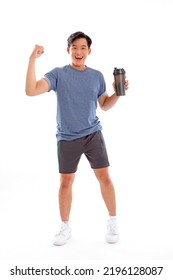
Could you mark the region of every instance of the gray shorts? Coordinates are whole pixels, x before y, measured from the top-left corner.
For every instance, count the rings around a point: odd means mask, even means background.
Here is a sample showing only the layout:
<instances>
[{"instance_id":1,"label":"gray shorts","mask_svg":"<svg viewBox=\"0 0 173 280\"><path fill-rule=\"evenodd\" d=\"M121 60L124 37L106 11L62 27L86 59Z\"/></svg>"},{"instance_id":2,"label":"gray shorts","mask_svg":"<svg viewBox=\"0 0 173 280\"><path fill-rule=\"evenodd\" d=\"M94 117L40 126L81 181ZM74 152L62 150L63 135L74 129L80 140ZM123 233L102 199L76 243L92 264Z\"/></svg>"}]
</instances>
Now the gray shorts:
<instances>
[{"instance_id":1,"label":"gray shorts","mask_svg":"<svg viewBox=\"0 0 173 280\"><path fill-rule=\"evenodd\" d=\"M90 164L91 168L95 169L107 167L109 166L109 162L106 148L104 139L101 131L97 131L89 135L73 140L69 141L63 140L58 141L58 157L59 169L59 173L75 173L77 169L78 164L82 154L86 154L85 155L88 160Z\"/></svg>"}]
</instances>

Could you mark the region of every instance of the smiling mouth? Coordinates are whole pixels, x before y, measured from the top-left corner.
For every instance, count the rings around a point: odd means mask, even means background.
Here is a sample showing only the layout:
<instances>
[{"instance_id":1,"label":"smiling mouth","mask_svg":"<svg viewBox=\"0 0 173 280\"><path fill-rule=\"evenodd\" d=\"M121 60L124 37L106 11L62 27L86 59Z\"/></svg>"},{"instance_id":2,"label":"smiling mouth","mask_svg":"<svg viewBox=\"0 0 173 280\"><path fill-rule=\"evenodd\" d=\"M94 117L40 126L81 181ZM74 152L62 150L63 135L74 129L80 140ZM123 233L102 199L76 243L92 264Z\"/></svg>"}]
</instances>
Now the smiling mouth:
<instances>
[{"instance_id":1,"label":"smiling mouth","mask_svg":"<svg viewBox=\"0 0 173 280\"><path fill-rule=\"evenodd\" d=\"M75 57L75 59L80 60L84 59L82 58L84 57Z\"/></svg>"}]
</instances>

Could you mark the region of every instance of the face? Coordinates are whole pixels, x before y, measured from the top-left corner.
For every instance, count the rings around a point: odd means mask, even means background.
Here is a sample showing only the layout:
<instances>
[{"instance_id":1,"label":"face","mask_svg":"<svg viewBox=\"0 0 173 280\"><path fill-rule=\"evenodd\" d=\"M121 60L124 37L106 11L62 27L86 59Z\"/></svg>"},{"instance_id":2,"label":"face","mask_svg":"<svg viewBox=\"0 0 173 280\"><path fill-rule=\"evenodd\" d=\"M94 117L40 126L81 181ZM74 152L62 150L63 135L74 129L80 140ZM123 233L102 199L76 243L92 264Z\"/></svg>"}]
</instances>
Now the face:
<instances>
[{"instance_id":1,"label":"face","mask_svg":"<svg viewBox=\"0 0 173 280\"><path fill-rule=\"evenodd\" d=\"M85 62L88 55L90 54L91 50L92 49L88 48L87 42L85 38L79 38L74 41L68 49L67 47L67 51L71 56L72 63L71 61L72 68L73 67L79 70L84 70L85 68Z\"/></svg>"}]
</instances>

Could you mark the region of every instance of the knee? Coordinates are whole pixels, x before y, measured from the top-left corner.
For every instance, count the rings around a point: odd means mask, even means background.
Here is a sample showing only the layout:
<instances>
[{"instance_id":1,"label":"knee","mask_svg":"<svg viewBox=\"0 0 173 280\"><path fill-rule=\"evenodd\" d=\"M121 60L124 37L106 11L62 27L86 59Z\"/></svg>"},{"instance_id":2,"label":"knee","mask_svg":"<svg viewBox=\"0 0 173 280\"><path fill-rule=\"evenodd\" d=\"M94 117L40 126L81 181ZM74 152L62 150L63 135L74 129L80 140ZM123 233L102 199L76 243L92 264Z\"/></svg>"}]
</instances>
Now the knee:
<instances>
[{"instance_id":1,"label":"knee","mask_svg":"<svg viewBox=\"0 0 173 280\"><path fill-rule=\"evenodd\" d=\"M60 181L60 186L64 188L68 188L72 186L74 179L74 174L61 174Z\"/></svg>"},{"instance_id":2,"label":"knee","mask_svg":"<svg viewBox=\"0 0 173 280\"><path fill-rule=\"evenodd\" d=\"M108 173L107 172L103 172L99 174L97 174L97 178L100 184L106 186L110 186L108 185L112 184L111 178L110 177Z\"/></svg>"},{"instance_id":3,"label":"knee","mask_svg":"<svg viewBox=\"0 0 173 280\"><path fill-rule=\"evenodd\" d=\"M112 182L109 176L102 176L99 181L100 181L101 184L105 186L108 186L112 184Z\"/></svg>"}]
</instances>

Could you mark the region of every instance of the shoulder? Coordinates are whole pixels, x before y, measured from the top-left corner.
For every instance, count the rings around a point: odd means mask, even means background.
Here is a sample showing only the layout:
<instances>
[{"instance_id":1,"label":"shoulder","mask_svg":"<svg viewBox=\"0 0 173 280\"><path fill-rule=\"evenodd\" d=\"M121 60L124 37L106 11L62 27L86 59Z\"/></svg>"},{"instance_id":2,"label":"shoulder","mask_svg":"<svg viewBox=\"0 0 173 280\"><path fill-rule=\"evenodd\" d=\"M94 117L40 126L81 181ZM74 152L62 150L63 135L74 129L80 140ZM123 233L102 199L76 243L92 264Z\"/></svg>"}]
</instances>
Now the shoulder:
<instances>
[{"instance_id":1,"label":"shoulder","mask_svg":"<svg viewBox=\"0 0 173 280\"><path fill-rule=\"evenodd\" d=\"M87 66L88 71L92 72L96 74L102 74L101 71L98 70Z\"/></svg>"},{"instance_id":2,"label":"shoulder","mask_svg":"<svg viewBox=\"0 0 173 280\"><path fill-rule=\"evenodd\" d=\"M91 74L96 76L102 79L103 77L103 76L102 72L96 69L89 67L87 67L88 72L91 73Z\"/></svg>"},{"instance_id":3,"label":"shoulder","mask_svg":"<svg viewBox=\"0 0 173 280\"><path fill-rule=\"evenodd\" d=\"M64 65L66 66L56 67L55 67L51 70L48 72L61 72L66 71L69 67L69 65Z\"/></svg>"},{"instance_id":4,"label":"shoulder","mask_svg":"<svg viewBox=\"0 0 173 280\"><path fill-rule=\"evenodd\" d=\"M66 69L68 69L68 65L64 65L66 66L59 67L55 67L46 73L45 76L51 76L58 77L59 75L60 74L65 72L69 70Z\"/></svg>"}]
</instances>

